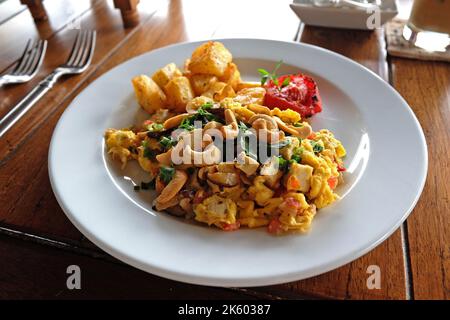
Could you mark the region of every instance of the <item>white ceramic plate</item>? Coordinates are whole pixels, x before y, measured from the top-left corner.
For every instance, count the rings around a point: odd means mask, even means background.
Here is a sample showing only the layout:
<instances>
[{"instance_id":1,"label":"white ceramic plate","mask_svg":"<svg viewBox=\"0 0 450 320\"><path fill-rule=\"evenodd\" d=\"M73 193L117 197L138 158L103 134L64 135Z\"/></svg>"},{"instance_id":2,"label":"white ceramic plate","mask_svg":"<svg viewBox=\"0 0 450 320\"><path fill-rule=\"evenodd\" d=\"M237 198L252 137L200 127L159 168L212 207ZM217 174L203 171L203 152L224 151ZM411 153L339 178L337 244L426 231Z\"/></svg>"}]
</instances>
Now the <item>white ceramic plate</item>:
<instances>
[{"instance_id":1,"label":"white ceramic plate","mask_svg":"<svg viewBox=\"0 0 450 320\"><path fill-rule=\"evenodd\" d=\"M422 130L412 111L398 93L377 76L360 65L335 53L313 46L295 43L248 39L221 39L232 52L245 80L257 80L257 68L271 69L281 58L285 63L279 73L302 71L313 76L318 83L324 103L324 111L311 120L314 131L327 127L342 141L348 151L346 181L337 191L343 197L339 202L319 211L309 233L276 237L268 234L264 228L231 232L221 232L216 229L192 224L151 209L151 192L134 192L130 180L147 181L135 163L122 172L118 163L111 161L105 153L102 136L107 127L127 127L143 116L134 98L130 80L135 75L152 73L160 67L172 61L181 65L199 43L182 43L153 51L130 60L108 72L95 81L76 98L62 116L54 132L49 152L49 173L54 192L62 208L74 225L89 239L105 251L128 264L157 275L189 283L220 286L251 286L268 285L302 279L323 273L350 262L377 246L398 228L413 208L418 199L426 179L427 165L427 148Z\"/></svg>"}]
</instances>

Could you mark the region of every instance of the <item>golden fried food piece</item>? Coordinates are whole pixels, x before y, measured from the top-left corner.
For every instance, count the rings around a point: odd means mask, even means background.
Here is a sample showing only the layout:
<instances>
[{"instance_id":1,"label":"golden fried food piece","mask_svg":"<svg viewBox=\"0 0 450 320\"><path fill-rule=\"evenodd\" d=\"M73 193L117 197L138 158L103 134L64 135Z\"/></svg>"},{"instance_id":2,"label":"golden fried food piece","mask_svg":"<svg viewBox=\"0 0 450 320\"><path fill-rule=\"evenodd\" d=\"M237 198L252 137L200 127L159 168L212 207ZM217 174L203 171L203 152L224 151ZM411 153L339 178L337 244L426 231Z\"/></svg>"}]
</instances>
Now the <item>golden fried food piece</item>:
<instances>
[{"instance_id":1,"label":"golden fried food piece","mask_svg":"<svg viewBox=\"0 0 450 320\"><path fill-rule=\"evenodd\" d=\"M166 96L156 82L149 77L145 75L141 75L133 78L132 82L136 97L139 104L144 110L151 114L164 107L166 100Z\"/></svg>"}]
</instances>

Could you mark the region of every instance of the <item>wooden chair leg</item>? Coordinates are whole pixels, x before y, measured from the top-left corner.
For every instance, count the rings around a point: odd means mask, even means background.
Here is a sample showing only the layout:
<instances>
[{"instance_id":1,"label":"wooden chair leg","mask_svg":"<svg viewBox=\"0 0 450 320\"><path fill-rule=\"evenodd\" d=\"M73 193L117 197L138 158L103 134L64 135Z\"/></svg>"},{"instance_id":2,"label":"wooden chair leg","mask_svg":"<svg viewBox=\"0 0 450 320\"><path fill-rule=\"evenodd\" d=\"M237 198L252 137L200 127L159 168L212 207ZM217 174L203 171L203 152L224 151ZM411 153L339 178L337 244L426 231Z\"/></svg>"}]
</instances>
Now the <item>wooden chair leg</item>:
<instances>
[{"instance_id":1,"label":"wooden chair leg","mask_svg":"<svg viewBox=\"0 0 450 320\"><path fill-rule=\"evenodd\" d=\"M137 9L137 5L139 2L139 0L114 0L114 4L115 8L120 9L123 22L125 28L128 28L133 27L139 24L139 15Z\"/></svg>"},{"instance_id":2,"label":"wooden chair leg","mask_svg":"<svg viewBox=\"0 0 450 320\"><path fill-rule=\"evenodd\" d=\"M43 5L42 0L20 0L22 4L27 5L28 8L34 20L39 21L47 20L48 19L46 11Z\"/></svg>"}]
</instances>

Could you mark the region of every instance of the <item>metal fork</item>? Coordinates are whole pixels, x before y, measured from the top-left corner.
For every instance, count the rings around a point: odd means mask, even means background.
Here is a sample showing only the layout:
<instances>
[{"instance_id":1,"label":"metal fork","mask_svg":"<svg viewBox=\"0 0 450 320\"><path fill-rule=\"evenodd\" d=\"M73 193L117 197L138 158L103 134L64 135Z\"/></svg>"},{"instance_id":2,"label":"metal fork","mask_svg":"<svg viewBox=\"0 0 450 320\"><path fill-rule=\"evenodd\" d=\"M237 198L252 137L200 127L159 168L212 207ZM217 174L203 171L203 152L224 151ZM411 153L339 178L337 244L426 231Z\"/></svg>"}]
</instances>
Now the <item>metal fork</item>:
<instances>
[{"instance_id":1,"label":"metal fork","mask_svg":"<svg viewBox=\"0 0 450 320\"><path fill-rule=\"evenodd\" d=\"M91 63L95 47L96 39L96 31L80 31L77 36L70 55L67 62L57 68L43 80L14 107L4 117L0 122L0 138L27 112L43 95L49 91L60 77L64 75L70 75L79 74L85 71Z\"/></svg>"},{"instance_id":2,"label":"metal fork","mask_svg":"<svg viewBox=\"0 0 450 320\"><path fill-rule=\"evenodd\" d=\"M47 46L47 41L43 40L33 41L30 39L28 41L24 51L21 57L11 72L0 77L0 87L4 84L14 84L23 83L28 81L32 79L37 73L43 61L45 54Z\"/></svg>"}]
</instances>

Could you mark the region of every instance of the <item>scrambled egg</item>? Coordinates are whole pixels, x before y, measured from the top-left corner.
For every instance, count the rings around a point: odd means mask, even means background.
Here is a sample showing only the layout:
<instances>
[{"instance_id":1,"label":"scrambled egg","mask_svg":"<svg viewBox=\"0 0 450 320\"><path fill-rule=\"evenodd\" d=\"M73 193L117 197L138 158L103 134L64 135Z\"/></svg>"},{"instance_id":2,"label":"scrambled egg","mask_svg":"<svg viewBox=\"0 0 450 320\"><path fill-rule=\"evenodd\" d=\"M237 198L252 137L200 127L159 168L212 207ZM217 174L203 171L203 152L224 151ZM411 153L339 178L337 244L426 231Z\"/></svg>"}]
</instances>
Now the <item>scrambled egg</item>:
<instances>
[{"instance_id":1,"label":"scrambled egg","mask_svg":"<svg viewBox=\"0 0 450 320\"><path fill-rule=\"evenodd\" d=\"M194 207L195 219L200 222L206 223L209 225L213 224L222 229L225 225L230 225L236 223L237 205L233 200L229 199L223 198L217 195L213 195Z\"/></svg>"},{"instance_id":2,"label":"scrambled egg","mask_svg":"<svg viewBox=\"0 0 450 320\"><path fill-rule=\"evenodd\" d=\"M131 151L128 149L133 146L136 138L136 136L134 132L130 130L122 130L108 129L105 134L106 145L109 153L113 159L119 159L122 164L122 168L126 167L127 162L131 157Z\"/></svg>"}]
</instances>

